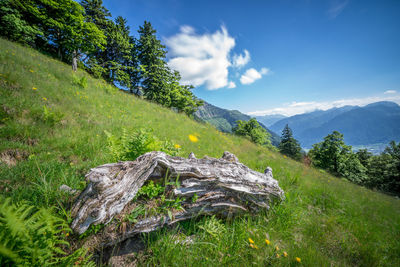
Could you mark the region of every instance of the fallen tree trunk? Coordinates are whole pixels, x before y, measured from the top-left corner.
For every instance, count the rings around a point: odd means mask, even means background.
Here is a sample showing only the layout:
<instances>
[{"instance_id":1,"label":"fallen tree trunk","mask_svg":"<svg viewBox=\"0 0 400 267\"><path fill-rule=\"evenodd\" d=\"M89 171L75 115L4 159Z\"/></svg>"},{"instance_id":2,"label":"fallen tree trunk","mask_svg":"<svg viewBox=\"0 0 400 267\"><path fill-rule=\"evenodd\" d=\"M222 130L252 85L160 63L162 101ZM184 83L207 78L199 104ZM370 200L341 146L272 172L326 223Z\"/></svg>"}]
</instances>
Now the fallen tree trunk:
<instances>
[{"instance_id":1,"label":"fallen tree trunk","mask_svg":"<svg viewBox=\"0 0 400 267\"><path fill-rule=\"evenodd\" d=\"M77 199L72 208L73 222L71 226L73 230L80 234L84 233L91 224L108 224L115 216L120 222L112 226L106 239L108 246L122 241L138 233L149 232L164 226L205 214L217 214L223 216L230 216L236 213L246 211L257 211L261 208L268 209L270 204L275 200L280 200L284 197L284 193L272 175L272 170L268 167L263 174L252 170L238 161L235 155L226 151L221 159L206 157L197 160L192 152L188 158L173 157L161 152L150 152L141 156L134 161L121 162L103 165L92 169L86 177L90 183ZM132 201L146 180L150 179L161 184L167 176L177 182L166 186L164 195L175 199L179 198L179 208L172 208L166 213L158 213L138 219L136 223L126 223L124 216L131 213L137 205ZM152 204L145 203L148 207L156 205L153 200ZM157 200L156 203L160 204L163 200ZM118 225L120 232L116 231Z\"/></svg>"}]
</instances>

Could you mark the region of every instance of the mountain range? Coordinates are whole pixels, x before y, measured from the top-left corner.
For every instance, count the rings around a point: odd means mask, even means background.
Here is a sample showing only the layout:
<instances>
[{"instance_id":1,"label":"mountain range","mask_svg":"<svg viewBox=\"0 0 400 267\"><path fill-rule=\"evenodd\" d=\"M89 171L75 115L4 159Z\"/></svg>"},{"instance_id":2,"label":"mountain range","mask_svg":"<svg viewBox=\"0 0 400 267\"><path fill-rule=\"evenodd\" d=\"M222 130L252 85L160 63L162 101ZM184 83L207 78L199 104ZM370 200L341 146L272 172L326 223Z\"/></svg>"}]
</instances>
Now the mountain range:
<instances>
[{"instance_id":1,"label":"mountain range","mask_svg":"<svg viewBox=\"0 0 400 267\"><path fill-rule=\"evenodd\" d=\"M204 105L198 108L198 109L194 114L195 119L212 124L219 130L223 132L231 133L236 124L236 121L239 120L247 121L253 118L236 110L229 110L217 107L204 101ZM272 145L277 146L280 142L280 136L266 127L263 123L259 121L260 125L265 129L271 134L271 141Z\"/></svg>"},{"instance_id":2,"label":"mountain range","mask_svg":"<svg viewBox=\"0 0 400 267\"><path fill-rule=\"evenodd\" d=\"M285 118L287 118L287 116L279 114L271 114L273 115L255 116L256 120L263 124L267 127L268 127L274 124L274 123L279 121Z\"/></svg>"},{"instance_id":3,"label":"mountain range","mask_svg":"<svg viewBox=\"0 0 400 267\"><path fill-rule=\"evenodd\" d=\"M321 142L325 136L331 133L335 130L343 134L346 144L354 146L363 146L381 143L382 144L388 144L391 140L400 141L400 106L393 102L384 101L370 104L363 107L355 106L346 106L339 108L333 108L325 111L319 110L282 119L269 126L273 132L280 133L287 123L292 130L294 137L298 140L303 148L311 148L313 144Z\"/></svg>"}]
</instances>

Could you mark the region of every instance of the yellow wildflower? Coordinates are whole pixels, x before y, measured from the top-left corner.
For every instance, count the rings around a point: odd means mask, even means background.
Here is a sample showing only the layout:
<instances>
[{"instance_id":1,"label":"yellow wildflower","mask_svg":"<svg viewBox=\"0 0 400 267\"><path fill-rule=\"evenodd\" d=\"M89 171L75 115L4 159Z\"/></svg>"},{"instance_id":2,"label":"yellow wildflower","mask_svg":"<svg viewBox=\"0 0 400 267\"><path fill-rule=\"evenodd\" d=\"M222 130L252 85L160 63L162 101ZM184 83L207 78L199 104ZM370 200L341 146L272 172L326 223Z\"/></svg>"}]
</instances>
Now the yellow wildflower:
<instances>
[{"instance_id":1,"label":"yellow wildflower","mask_svg":"<svg viewBox=\"0 0 400 267\"><path fill-rule=\"evenodd\" d=\"M258 248L259 247L254 244L251 243L249 244L251 248L258 249Z\"/></svg>"},{"instance_id":2,"label":"yellow wildflower","mask_svg":"<svg viewBox=\"0 0 400 267\"><path fill-rule=\"evenodd\" d=\"M284 251L283 254L284 257L287 257L288 255L286 251Z\"/></svg>"},{"instance_id":3,"label":"yellow wildflower","mask_svg":"<svg viewBox=\"0 0 400 267\"><path fill-rule=\"evenodd\" d=\"M42 101L47 101L47 98L45 97L41 98L44 100Z\"/></svg>"},{"instance_id":4,"label":"yellow wildflower","mask_svg":"<svg viewBox=\"0 0 400 267\"><path fill-rule=\"evenodd\" d=\"M31 69L29 71L32 73L35 71Z\"/></svg>"},{"instance_id":5,"label":"yellow wildflower","mask_svg":"<svg viewBox=\"0 0 400 267\"><path fill-rule=\"evenodd\" d=\"M248 239L251 244L254 244L254 241L250 238Z\"/></svg>"},{"instance_id":6,"label":"yellow wildflower","mask_svg":"<svg viewBox=\"0 0 400 267\"><path fill-rule=\"evenodd\" d=\"M276 258L280 258L280 256L277 252L276 254Z\"/></svg>"},{"instance_id":7,"label":"yellow wildflower","mask_svg":"<svg viewBox=\"0 0 400 267\"><path fill-rule=\"evenodd\" d=\"M265 239L265 242L268 246L270 243L271 242L267 239Z\"/></svg>"},{"instance_id":8,"label":"yellow wildflower","mask_svg":"<svg viewBox=\"0 0 400 267\"><path fill-rule=\"evenodd\" d=\"M282 157L287 158L287 156L285 155Z\"/></svg>"},{"instance_id":9,"label":"yellow wildflower","mask_svg":"<svg viewBox=\"0 0 400 267\"><path fill-rule=\"evenodd\" d=\"M278 245L277 247L276 245L275 250L277 250L278 252L279 248Z\"/></svg>"},{"instance_id":10,"label":"yellow wildflower","mask_svg":"<svg viewBox=\"0 0 400 267\"><path fill-rule=\"evenodd\" d=\"M195 135L189 134L189 136L188 136L190 141L193 142L198 142L198 139Z\"/></svg>"},{"instance_id":11,"label":"yellow wildflower","mask_svg":"<svg viewBox=\"0 0 400 267\"><path fill-rule=\"evenodd\" d=\"M69 233L65 233L67 234L64 236L68 237L69 235Z\"/></svg>"},{"instance_id":12,"label":"yellow wildflower","mask_svg":"<svg viewBox=\"0 0 400 267\"><path fill-rule=\"evenodd\" d=\"M36 87L32 87L32 90L37 90L37 88Z\"/></svg>"},{"instance_id":13,"label":"yellow wildflower","mask_svg":"<svg viewBox=\"0 0 400 267\"><path fill-rule=\"evenodd\" d=\"M300 263L301 261L302 260L298 257L296 257L295 260Z\"/></svg>"},{"instance_id":14,"label":"yellow wildflower","mask_svg":"<svg viewBox=\"0 0 400 267\"><path fill-rule=\"evenodd\" d=\"M176 144L173 146L177 149L180 149L182 147L178 144Z\"/></svg>"}]
</instances>

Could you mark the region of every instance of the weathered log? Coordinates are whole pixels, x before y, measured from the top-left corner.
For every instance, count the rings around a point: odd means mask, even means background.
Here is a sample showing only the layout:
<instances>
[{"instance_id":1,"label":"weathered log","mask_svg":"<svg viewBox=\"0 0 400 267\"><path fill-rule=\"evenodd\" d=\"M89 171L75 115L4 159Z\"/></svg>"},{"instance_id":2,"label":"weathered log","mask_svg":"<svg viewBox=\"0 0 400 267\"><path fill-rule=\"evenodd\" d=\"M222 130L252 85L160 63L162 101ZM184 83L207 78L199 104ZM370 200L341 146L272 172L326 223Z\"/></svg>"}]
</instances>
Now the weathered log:
<instances>
[{"instance_id":1,"label":"weathered log","mask_svg":"<svg viewBox=\"0 0 400 267\"><path fill-rule=\"evenodd\" d=\"M86 176L89 182L88 186L79 196L73 206L72 211L73 218L72 229L80 234L86 231L91 224L107 224L117 215L121 218L121 213L128 214L132 209L132 200L147 179L163 181L167 174L174 179L178 177L181 186L169 186L169 194L176 198L182 199L181 205L182 209L171 210L168 216L164 214L158 214L145 218L141 218L137 223L130 225L118 234L107 238L109 244L120 242L138 233L152 231L164 226L205 214L218 214L224 216L229 216L239 212L248 211L256 211L262 208L269 208L270 203L276 200L280 200L284 197L284 193L272 175L272 169L268 167L264 174L252 170L238 161L237 157L226 151L221 159L206 157L198 160L192 152L188 158L173 157L161 152L150 152L141 156L134 161L121 162L103 165L92 169Z\"/></svg>"}]
</instances>

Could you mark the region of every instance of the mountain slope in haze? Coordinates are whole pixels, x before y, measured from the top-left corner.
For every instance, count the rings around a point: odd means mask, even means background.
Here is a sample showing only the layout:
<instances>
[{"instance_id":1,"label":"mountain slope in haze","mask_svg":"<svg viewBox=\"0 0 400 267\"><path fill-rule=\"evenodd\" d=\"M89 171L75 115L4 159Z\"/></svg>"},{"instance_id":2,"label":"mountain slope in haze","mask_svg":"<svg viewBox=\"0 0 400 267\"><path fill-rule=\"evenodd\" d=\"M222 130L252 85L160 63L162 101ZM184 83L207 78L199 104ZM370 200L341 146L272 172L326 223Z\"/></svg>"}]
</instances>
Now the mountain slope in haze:
<instances>
[{"instance_id":1,"label":"mountain slope in haze","mask_svg":"<svg viewBox=\"0 0 400 267\"><path fill-rule=\"evenodd\" d=\"M285 118L287 118L287 116L279 114L273 114L273 115L255 116L255 117L258 121L262 123L267 127L268 127L281 120Z\"/></svg>"},{"instance_id":2,"label":"mountain slope in haze","mask_svg":"<svg viewBox=\"0 0 400 267\"><path fill-rule=\"evenodd\" d=\"M309 148L314 144L323 140L325 136L331 133L335 130L343 134L346 144L355 146L382 143L388 143L392 140L400 141L400 106L395 103L386 101L373 103L363 107L353 106L347 106L340 108L335 108L324 111L319 110L309 113L293 116L279 121L270 127L274 131L281 129L288 123L293 131L294 136L301 143L302 147Z\"/></svg>"},{"instance_id":3,"label":"mountain slope in haze","mask_svg":"<svg viewBox=\"0 0 400 267\"><path fill-rule=\"evenodd\" d=\"M22 201L37 207L53 207L54 214L64 219L68 219L71 196L59 190L60 185L65 184L74 189L82 190L86 184L85 175L93 167L112 162L113 158L109 150L106 130L115 136L120 136L125 128L128 133L149 127L158 138L179 145L179 156L187 157L191 151L199 158L207 156L220 158L225 150L234 153L243 164L256 171L263 172L268 165L272 168L274 177L285 192L286 200L270 207L268 213L245 212L226 221L220 218L204 216L180 224L172 230L167 229L143 235L144 251L134 254L139 266L325 266L400 266L400 200L353 184L287 158L262 146L255 145L245 138L216 131L213 126L196 122L185 115L125 93L99 79L95 79L80 69L75 74L69 66L29 48L23 47L0 38L0 196L11 197L14 203ZM12 167L2 161L16 154L20 155ZM60 238L75 240L77 236L60 233ZM259 249L249 247L248 238L252 238ZM176 241L191 239L191 244L182 245ZM88 85L82 86L75 82L85 78ZM197 135L198 141L192 142L188 135ZM268 247L265 243L266 233L271 243ZM301 263L296 262L295 257L301 258ZM287 251L287 258L282 255L283 251ZM89 237L80 241L91 241ZM279 245L279 252L273 249ZM212 232L205 231L211 227Z\"/></svg>"},{"instance_id":4,"label":"mountain slope in haze","mask_svg":"<svg viewBox=\"0 0 400 267\"><path fill-rule=\"evenodd\" d=\"M236 124L236 121L239 120L247 121L251 119L251 117L236 110L229 110L218 107L208 103L204 100L204 105L200 107L194 114L195 118L201 121L207 122L215 126L219 130L223 132L231 133ZM267 128L264 124L259 121L260 125L265 129L271 134L271 141L272 145L277 146L280 142L280 137L274 132Z\"/></svg>"}]
</instances>

